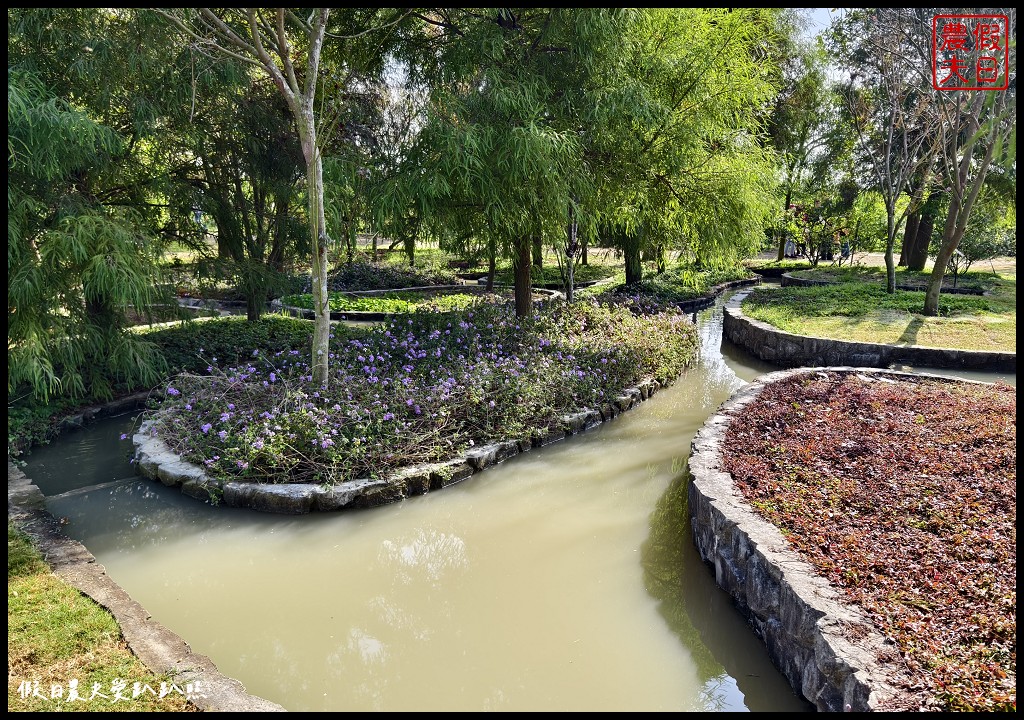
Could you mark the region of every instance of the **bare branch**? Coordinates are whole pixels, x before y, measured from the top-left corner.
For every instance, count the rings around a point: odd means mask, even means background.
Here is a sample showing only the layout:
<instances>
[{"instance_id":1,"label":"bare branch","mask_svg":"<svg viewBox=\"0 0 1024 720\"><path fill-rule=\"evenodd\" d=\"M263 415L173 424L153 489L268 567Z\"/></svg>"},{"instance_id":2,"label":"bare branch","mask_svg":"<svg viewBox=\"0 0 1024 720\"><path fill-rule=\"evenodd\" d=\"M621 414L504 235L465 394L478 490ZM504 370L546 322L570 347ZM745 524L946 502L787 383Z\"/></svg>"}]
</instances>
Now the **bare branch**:
<instances>
[{"instance_id":1,"label":"bare branch","mask_svg":"<svg viewBox=\"0 0 1024 720\"><path fill-rule=\"evenodd\" d=\"M283 9L279 9L277 13L277 20L276 31L277 35L276 42L278 50L278 55L281 61L288 86L295 96L300 96L302 92L295 73L293 64L291 60L291 53L287 35L284 26L283 17L284 13Z\"/></svg>"},{"instance_id":2,"label":"bare branch","mask_svg":"<svg viewBox=\"0 0 1024 720\"><path fill-rule=\"evenodd\" d=\"M397 24L407 17L411 15L415 14L413 10L409 9L400 14L399 16L392 20L376 26L351 35L341 35L325 32L325 34L333 39L349 40L358 38L393 26Z\"/></svg>"},{"instance_id":3,"label":"bare branch","mask_svg":"<svg viewBox=\"0 0 1024 720\"><path fill-rule=\"evenodd\" d=\"M440 20L436 20L418 12L414 11L410 13L412 17L414 17L428 24L448 30L460 36L464 36L464 32L457 27L456 25L446 18Z\"/></svg>"},{"instance_id":4,"label":"bare branch","mask_svg":"<svg viewBox=\"0 0 1024 720\"><path fill-rule=\"evenodd\" d=\"M219 44L210 37L199 34L182 20L174 14L161 9L153 8L152 10L166 19L173 25L196 42L196 50L205 53L210 49L242 62L253 65L261 65L260 61L253 55L244 55L226 46Z\"/></svg>"}]
</instances>

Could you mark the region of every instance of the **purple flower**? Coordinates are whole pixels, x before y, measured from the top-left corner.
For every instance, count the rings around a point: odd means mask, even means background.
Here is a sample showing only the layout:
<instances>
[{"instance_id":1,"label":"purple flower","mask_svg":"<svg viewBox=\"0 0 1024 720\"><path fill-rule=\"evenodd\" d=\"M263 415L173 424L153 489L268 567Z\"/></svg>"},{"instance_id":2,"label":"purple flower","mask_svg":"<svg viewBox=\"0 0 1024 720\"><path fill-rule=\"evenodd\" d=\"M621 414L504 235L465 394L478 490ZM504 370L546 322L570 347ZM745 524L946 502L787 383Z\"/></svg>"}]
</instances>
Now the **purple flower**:
<instances>
[{"instance_id":1,"label":"purple flower","mask_svg":"<svg viewBox=\"0 0 1024 720\"><path fill-rule=\"evenodd\" d=\"M125 440L128 438L127 434L121 434L120 437L121 440Z\"/></svg>"},{"instance_id":2,"label":"purple flower","mask_svg":"<svg viewBox=\"0 0 1024 720\"><path fill-rule=\"evenodd\" d=\"M208 423L202 426L201 429L204 434L207 434L212 428L212 424Z\"/></svg>"},{"instance_id":3,"label":"purple flower","mask_svg":"<svg viewBox=\"0 0 1024 720\"><path fill-rule=\"evenodd\" d=\"M168 387L167 392L169 395L176 396L180 395L180 392L176 389L172 387Z\"/></svg>"}]
</instances>

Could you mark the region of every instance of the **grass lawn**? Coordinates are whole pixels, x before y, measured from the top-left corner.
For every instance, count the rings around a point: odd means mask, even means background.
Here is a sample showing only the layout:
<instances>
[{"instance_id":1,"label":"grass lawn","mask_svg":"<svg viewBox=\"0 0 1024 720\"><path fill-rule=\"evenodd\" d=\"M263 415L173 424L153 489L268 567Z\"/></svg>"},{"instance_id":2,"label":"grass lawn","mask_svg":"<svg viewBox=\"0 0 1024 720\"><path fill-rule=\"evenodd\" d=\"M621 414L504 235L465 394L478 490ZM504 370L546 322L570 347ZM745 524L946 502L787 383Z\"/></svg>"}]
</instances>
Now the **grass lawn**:
<instances>
[{"instance_id":1,"label":"grass lawn","mask_svg":"<svg viewBox=\"0 0 1024 720\"><path fill-rule=\"evenodd\" d=\"M194 712L199 710L177 690L172 677L154 675L131 651L123 640L118 624L109 612L55 575L26 535L18 530L9 519L8 531L8 712L84 711L89 712Z\"/></svg>"},{"instance_id":2,"label":"grass lawn","mask_svg":"<svg viewBox=\"0 0 1024 720\"><path fill-rule=\"evenodd\" d=\"M1016 352L1016 295L1015 272L1001 272L988 278L989 294L984 296L945 293L940 296L940 316L930 317L922 315L925 292L900 290L890 296L877 280L854 281L819 287L762 287L752 292L744 301L742 307L746 315L794 334L862 342L988 351Z\"/></svg>"}]
</instances>

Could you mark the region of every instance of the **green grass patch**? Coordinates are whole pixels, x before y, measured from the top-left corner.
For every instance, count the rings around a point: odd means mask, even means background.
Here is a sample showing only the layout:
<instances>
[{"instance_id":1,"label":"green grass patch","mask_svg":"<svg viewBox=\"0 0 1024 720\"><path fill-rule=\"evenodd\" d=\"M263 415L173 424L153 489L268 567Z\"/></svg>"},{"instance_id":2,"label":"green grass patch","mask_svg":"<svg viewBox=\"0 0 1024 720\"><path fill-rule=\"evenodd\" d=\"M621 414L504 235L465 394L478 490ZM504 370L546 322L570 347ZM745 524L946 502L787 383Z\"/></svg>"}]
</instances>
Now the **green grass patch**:
<instances>
[{"instance_id":1,"label":"green grass patch","mask_svg":"<svg viewBox=\"0 0 1024 720\"><path fill-rule=\"evenodd\" d=\"M798 270L789 273L794 277L826 282L853 282L885 284L887 280L885 267L855 265L842 267L819 267L814 269ZM952 274L947 273L943 280L943 289L957 288L979 292L991 291L1012 278L1004 278L996 273L973 270L962 274L954 280ZM931 277L931 271L913 271L898 266L895 271L896 286L918 290L925 290Z\"/></svg>"},{"instance_id":2,"label":"green grass patch","mask_svg":"<svg viewBox=\"0 0 1024 720\"><path fill-rule=\"evenodd\" d=\"M1016 352L1016 304L1015 281L1003 279L996 293L990 296L943 294L940 298L940 316L931 318L923 315L925 292L899 290L891 295L879 284L852 282L834 285L811 287L757 288L743 301L742 308L746 315L794 334L854 341L974 350Z\"/></svg>"},{"instance_id":3,"label":"green grass patch","mask_svg":"<svg viewBox=\"0 0 1024 720\"><path fill-rule=\"evenodd\" d=\"M617 270L614 266L603 264L589 264L587 265L578 265L574 271L574 283L578 284L594 282L606 279L613 276ZM539 268L535 266L531 266L531 285L556 285L561 286L564 282L562 271L557 264L546 264ZM508 266L495 274L495 282L503 284L514 284L514 275L512 269Z\"/></svg>"},{"instance_id":4,"label":"green grass patch","mask_svg":"<svg viewBox=\"0 0 1024 720\"><path fill-rule=\"evenodd\" d=\"M646 268L644 278L640 283L629 286L624 286L625 276L624 271L620 270L614 275L615 280L591 292L599 294L607 293L623 295L638 296L662 303L674 303L683 302L707 296L716 286L733 281L753 278L757 276L741 266L726 268L697 268L691 265L677 264L671 266L663 273L648 272Z\"/></svg>"},{"instance_id":5,"label":"green grass patch","mask_svg":"<svg viewBox=\"0 0 1024 720\"><path fill-rule=\"evenodd\" d=\"M479 295L467 293L452 293L442 294L423 292L407 292L398 291L374 295L355 295L338 292L329 292L329 307L332 312L409 313L425 307L443 311L465 309L481 298ZM312 294L288 295L282 298L282 303L287 306L312 310L314 306Z\"/></svg>"},{"instance_id":6,"label":"green grass patch","mask_svg":"<svg viewBox=\"0 0 1024 720\"><path fill-rule=\"evenodd\" d=\"M174 683L172 676L152 674L127 646L116 621L109 612L55 575L26 535L8 522L8 710L21 712L84 711L91 712L190 712L198 709L178 692L170 692L160 699L161 683L169 691ZM68 699L72 683L80 699ZM135 698L135 682L140 692Z\"/></svg>"},{"instance_id":7,"label":"green grass patch","mask_svg":"<svg viewBox=\"0 0 1024 720\"><path fill-rule=\"evenodd\" d=\"M428 249L418 249L415 255L415 264L410 266L406 254L393 251L382 253L382 257L375 261L368 256L360 254L350 263L342 263L329 273L328 280L329 289L335 291L383 290L425 286L457 284L458 278L454 270L448 266L448 256L440 251ZM309 276L304 278L305 285L304 290L309 290Z\"/></svg>"}]
</instances>

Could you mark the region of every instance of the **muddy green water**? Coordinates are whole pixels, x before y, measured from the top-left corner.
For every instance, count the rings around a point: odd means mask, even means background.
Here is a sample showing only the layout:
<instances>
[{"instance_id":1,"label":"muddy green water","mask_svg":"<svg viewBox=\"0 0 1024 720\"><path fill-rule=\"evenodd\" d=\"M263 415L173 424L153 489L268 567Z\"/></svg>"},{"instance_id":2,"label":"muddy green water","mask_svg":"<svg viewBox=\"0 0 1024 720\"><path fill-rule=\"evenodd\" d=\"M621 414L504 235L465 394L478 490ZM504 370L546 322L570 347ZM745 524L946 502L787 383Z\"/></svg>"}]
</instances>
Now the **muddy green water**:
<instances>
[{"instance_id":1,"label":"muddy green water","mask_svg":"<svg viewBox=\"0 0 1024 720\"><path fill-rule=\"evenodd\" d=\"M255 694L295 711L808 711L814 709L795 694L693 549L683 473L692 435L734 390L773 368L721 342L721 303L697 315L702 337L702 361L675 384L625 415L576 437L515 458L447 489L380 508L290 517L208 506L136 475L128 461L131 443L118 440L134 423L132 416L110 419L68 435L29 456L25 472L44 490L51 513L67 519L66 532L83 543L121 586L153 616Z\"/></svg>"}]
</instances>

